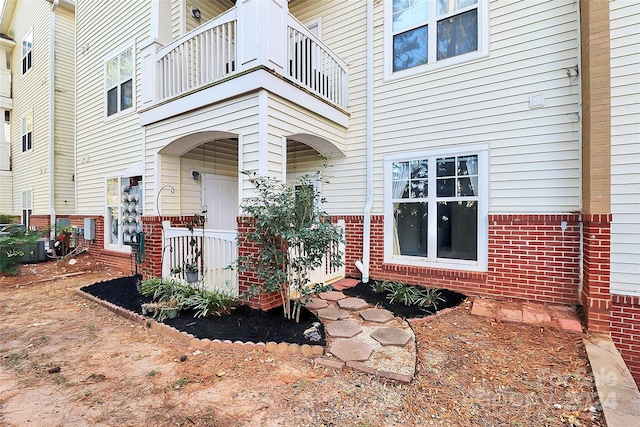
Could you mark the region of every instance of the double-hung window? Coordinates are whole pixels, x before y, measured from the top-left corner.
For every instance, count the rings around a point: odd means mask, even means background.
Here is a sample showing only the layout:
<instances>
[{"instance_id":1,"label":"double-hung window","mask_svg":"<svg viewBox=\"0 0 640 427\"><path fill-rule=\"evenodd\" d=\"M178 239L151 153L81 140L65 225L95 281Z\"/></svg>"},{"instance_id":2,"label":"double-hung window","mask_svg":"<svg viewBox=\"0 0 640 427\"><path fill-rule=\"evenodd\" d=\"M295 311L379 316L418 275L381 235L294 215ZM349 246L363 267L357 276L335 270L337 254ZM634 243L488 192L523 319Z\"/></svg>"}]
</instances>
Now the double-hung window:
<instances>
[{"instance_id":1,"label":"double-hung window","mask_svg":"<svg viewBox=\"0 0 640 427\"><path fill-rule=\"evenodd\" d=\"M111 116L122 111L132 108L134 104L134 84L133 80L134 70L134 63L133 47L132 46L115 56L106 60L106 115Z\"/></svg>"},{"instance_id":2,"label":"double-hung window","mask_svg":"<svg viewBox=\"0 0 640 427\"><path fill-rule=\"evenodd\" d=\"M106 184L106 204L105 227L105 245L112 248L116 249L135 242L136 238L136 234L142 230L142 176L134 177L122 177L108 178Z\"/></svg>"},{"instance_id":3,"label":"double-hung window","mask_svg":"<svg viewBox=\"0 0 640 427\"><path fill-rule=\"evenodd\" d=\"M488 47L488 0L393 0L385 3L386 9L386 23L385 28L386 47L387 77L395 75L405 75L477 58L486 54Z\"/></svg>"},{"instance_id":4,"label":"double-hung window","mask_svg":"<svg viewBox=\"0 0 640 427\"><path fill-rule=\"evenodd\" d=\"M33 133L33 114L30 112L21 118L21 133L22 153L32 149Z\"/></svg>"},{"instance_id":5,"label":"double-hung window","mask_svg":"<svg viewBox=\"0 0 640 427\"><path fill-rule=\"evenodd\" d=\"M22 75L32 68L32 59L33 37L33 30L30 30L24 38L22 42Z\"/></svg>"},{"instance_id":6,"label":"double-hung window","mask_svg":"<svg viewBox=\"0 0 640 427\"><path fill-rule=\"evenodd\" d=\"M469 151L428 152L405 155L396 155L385 157L385 262L460 269L486 270L486 246L487 154L485 149Z\"/></svg>"},{"instance_id":7,"label":"double-hung window","mask_svg":"<svg viewBox=\"0 0 640 427\"><path fill-rule=\"evenodd\" d=\"M30 227L30 217L32 213L32 190L26 190L21 193L22 205L22 224L26 227Z\"/></svg>"}]
</instances>

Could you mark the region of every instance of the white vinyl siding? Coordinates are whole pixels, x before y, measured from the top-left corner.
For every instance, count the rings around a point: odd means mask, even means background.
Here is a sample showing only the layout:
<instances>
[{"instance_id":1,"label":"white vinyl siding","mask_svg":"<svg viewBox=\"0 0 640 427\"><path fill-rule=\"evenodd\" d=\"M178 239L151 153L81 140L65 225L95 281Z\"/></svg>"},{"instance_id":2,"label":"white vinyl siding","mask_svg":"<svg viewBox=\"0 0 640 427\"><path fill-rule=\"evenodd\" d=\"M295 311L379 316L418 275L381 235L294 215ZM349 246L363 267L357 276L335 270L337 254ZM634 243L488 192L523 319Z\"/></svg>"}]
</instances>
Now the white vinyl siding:
<instances>
[{"instance_id":1,"label":"white vinyl siding","mask_svg":"<svg viewBox=\"0 0 640 427\"><path fill-rule=\"evenodd\" d=\"M611 292L640 295L640 43L640 2L611 1L610 6L611 32L611 208L612 215L611 234Z\"/></svg>"},{"instance_id":2,"label":"white vinyl siding","mask_svg":"<svg viewBox=\"0 0 640 427\"><path fill-rule=\"evenodd\" d=\"M183 0L186 5L184 11L186 19L186 31L188 32L214 18L233 6L232 2L228 0L207 1L187 0ZM196 7L200 12L201 16L200 20L195 19L192 13L192 7Z\"/></svg>"},{"instance_id":3,"label":"white vinyl siding","mask_svg":"<svg viewBox=\"0 0 640 427\"><path fill-rule=\"evenodd\" d=\"M491 1L490 6L490 57L399 80L383 81L382 49L378 49L375 73L374 134L375 144L374 173L374 212L380 212L383 186L382 155L450 146L462 147L482 143L489 145L489 211L496 213L551 213L575 211L581 209L578 79L567 75L578 63L578 12L574 1L563 0L550 2L507 2ZM529 109L529 98L533 95L542 95L545 101L543 108ZM383 24L383 7L376 7L376 24Z\"/></svg>"},{"instance_id":4,"label":"white vinyl siding","mask_svg":"<svg viewBox=\"0 0 640 427\"><path fill-rule=\"evenodd\" d=\"M13 212L12 199L10 196L12 193L12 172L8 171L4 171L0 170L0 195L3 195L0 198L0 212L9 214Z\"/></svg>"},{"instance_id":5,"label":"white vinyl siding","mask_svg":"<svg viewBox=\"0 0 640 427\"><path fill-rule=\"evenodd\" d=\"M328 172L330 184L323 185L323 195L328 201L322 206L332 215L350 215L362 213L366 199L365 107L366 103L366 19L367 1L324 1L306 0L289 3L290 11L298 20L305 23L320 18L322 23L322 42L348 63L348 99L349 105L348 110L350 114L345 147L346 157L331 159ZM375 44L382 43L382 32L376 29ZM376 70L380 64L381 50L376 50ZM382 11L383 6L381 2L375 6L376 12ZM382 22L377 19L376 28L381 29ZM382 209L382 202L378 206Z\"/></svg>"},{"instance_id":6,"label":"white vinyl siding","mask_svg":"<svg viewBox=\"0 0 640 427\"><path fill-rule=\"evenodd\" d=\"M56 22L55 83L54 134L55 151L54 160L55 164L54 169L55 195L54 201L56 214L70 214L75 213L74 153L75 91L75 30L74 13L65 8L60 7L56 8Z\"/></svg>"},{"instance_id":7,"label":"white vinyl siding","mask_svg":"<svg viewBox=\"0 0 640 427\"><path fill-rule=\"evenodd\" d=\"M145 182L145 212L154 212L155 195L163 186L168 184L176 188L173 194L167 189L160 192L161 215L177 215L181 213L183 197L181 193L182 188L192 196L197 189L193 188L194 184L181 181L185 178L190 179L185 169L199 169L203 167L191 167L197 164L193 155L187 155L183 161L178 157L184 153L174 153L175 146L163 151L160 150L177 139L186 137L191 139L191 134L199 132L221 131L241 136L243 142L244 162L242 170L257 170L259 165L258 136L258 93L252 93L219 103L214 106L201 109L146 126L145 173L149 176L155 176L156 181ZM192 213L196 201L185 203L184 209L190 209L184 212ZM184 141L180 146L185 148L189 142ZM232 156L229 151L229 162ZM236 163L236 177L238 172ZM182 165L184 169L181 174Z\"/></svg>"},{"instance_id":8,"label":"white vinyl siding","mask_svg":"<svg viewBox=\"0 0 640 427\"><path fill-rule=\"evenodd\" d=\"M50 84L49 80L50 12L51 4L46 1L18 1L16 3L10 26L17 41L12 53L10 62L13 70L12 85L13 108L12 113L11 142L13 180L13 214L21 215L22 197L21 190L28 188L38 189L33 193L32 208L34 214L47 214L49 210L49 133L49 102ZM32 148L29 152L22 153L22 135L21 118L29 112L33 114L34 122ZM33 34L32 56L32 67L27 73L22 74L22 41L29 31Z\"/></svg>"},{"instance_id":9,"label":"white vinyl siding","mask_svg":"<svg viewBox=\"0 0 640 427\"><path fill-rule=\"evenodd\" d=\"M106 176L116 174L122 177L127 168L142 161L144 133L137 114L116 115L105 121L105 83L104 60L117 54L126 46L138 46L149 38L150 2L127 1L103 2L86 1L76 3L77 62L76 67L77 78L76 87L77 98L76 113L76 166L77 212L83 215L104 215L104 184ZM134 105L140 105L140 56L134 52L135 62L134 69L135 97Z\"/></svg>"}]
</instances>

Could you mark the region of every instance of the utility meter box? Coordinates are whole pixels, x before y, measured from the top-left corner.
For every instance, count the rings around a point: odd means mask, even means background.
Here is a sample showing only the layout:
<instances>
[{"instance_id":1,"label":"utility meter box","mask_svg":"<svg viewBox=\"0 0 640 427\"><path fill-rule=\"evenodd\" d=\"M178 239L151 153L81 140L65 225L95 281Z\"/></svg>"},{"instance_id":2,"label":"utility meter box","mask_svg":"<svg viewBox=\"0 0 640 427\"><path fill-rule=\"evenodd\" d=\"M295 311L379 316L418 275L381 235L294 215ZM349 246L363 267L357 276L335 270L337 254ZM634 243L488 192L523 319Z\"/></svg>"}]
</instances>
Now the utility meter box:
<instances>
[{"instance_id":1,"label":"utility meter box","mask_svg":"<svg viewBox=\"0 0 640 427\"><path fill-rule=\"evenodd\" d=\"M95 240L95 232L96 220L93 218L85 218L84 221L84 239L87 240Z\"/></svg>"}]
</instances>

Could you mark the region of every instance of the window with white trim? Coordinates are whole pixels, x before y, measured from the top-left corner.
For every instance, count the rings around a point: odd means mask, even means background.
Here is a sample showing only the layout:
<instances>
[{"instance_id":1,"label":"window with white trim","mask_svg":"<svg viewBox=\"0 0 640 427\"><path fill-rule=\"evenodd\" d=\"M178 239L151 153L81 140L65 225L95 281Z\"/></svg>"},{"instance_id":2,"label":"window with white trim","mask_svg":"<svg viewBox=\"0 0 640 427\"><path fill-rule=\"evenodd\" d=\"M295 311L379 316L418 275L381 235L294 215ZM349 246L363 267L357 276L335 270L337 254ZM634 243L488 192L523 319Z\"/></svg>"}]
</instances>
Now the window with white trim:
<instances>
[{"instance_id":1,"label":"window with white trim","mask_svg":"<svg viewBox=\"0 0 640 427\"><path fill-rule=\"evenodd\" d=\"M21 133L22 153L32 149L33 133L33 114L30 112L21 118Z\"/></svg>"},{"instance_id":2,"label":"window with white trim","mask_svg":"<svg viewBox=\"0 0 640 427\"><path fill-rule=\"evenodd\" d=\"M136 234L142 231L142 176L124 177L108 178L106 184L106 204L105 227L105 245L116 248L131 244L135 239Z\"/></svg>"},{"instance_id":3,"label":"window with white trim","mask_svg":"<svg viewBox=\"0 0 640 427\"><path fill-rule=\"evenodd\" d=\"M484 0L393 0L385 3L385 29L386 71L387 77L397 74L406 75L477 58L486 54L488 47L488 2Z\"/></svg>"},{"instance_id":4,"label":"window with white trim","mask_svg":"<svg viewBox=\"0 0 640 427\"><path fill-rule=\"evenodd\" d=\"M133 80L134 70L134 62L133 47L130 47L114 57L108 58L105 65L106 113L107 116L111 116L134 107L134 84Z\"/></svg>"},{"instance_id":5,"label":"window with white trim","mask_svg":"<svg viewBox=\"0 0 640 427\"><path fill-rule=\"evenodd\" d=\"M485 269L486 260L486 216L487 190L486 151L478 152L428 153L403 156L393 156L385 161L385 262L476 270Z\"/></svg>"},{"instance_id":6,"label":"window with white trim","mask_svg":"<svg viewBox=\"0 0 640 427\"><path fill-rule=\"evenodd\" d=\"M32 190L27 190L22 192L21 196L22 206L22 223L25 227L29 227L30 223L30 217L32 213Z\"/></svg>"},{"instance_id":7,"label":"window with white trim","mask_svg":"<svg viewBox=\"0 0 640 427\"><path fill-rule=\"evenodd\" d=\"M27 34L22 41L22 75L32 68L32 60L33 38L33 30L30 30Z\"/></svg>"}]
</instances>

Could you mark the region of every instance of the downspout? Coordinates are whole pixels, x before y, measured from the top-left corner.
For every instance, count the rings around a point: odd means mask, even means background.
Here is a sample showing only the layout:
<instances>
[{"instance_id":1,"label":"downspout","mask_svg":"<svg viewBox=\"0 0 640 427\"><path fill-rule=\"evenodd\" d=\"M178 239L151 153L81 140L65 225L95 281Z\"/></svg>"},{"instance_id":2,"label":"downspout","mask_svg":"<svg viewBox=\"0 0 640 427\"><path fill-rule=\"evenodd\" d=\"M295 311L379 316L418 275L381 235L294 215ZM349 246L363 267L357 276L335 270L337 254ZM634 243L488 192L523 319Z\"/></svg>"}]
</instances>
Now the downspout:
<instances>
[{"instance_id":1,"label":"downspout","mask_svg":"<svg viewBox=\"0 0 640 427\"><path fill-rule=\"evenodd\" d=\"M59 0L53 0L51 8L50 19L49 59L49 108L49 163L48 167L49 171L49 208L51 229L54 230L56 221L55 202L55 172L54 168L55 138L55 114L54 110L55 106L55 28L56 21L55 16L55 11L59 5Z\"/></svg>"},{"instance_id":2,"label":"downspout","mask_svg":"<svg viewBox=\"0 0 640 427\"><path fill-rule=\"evenodd\" d=\"M373 199L373 36L373 0L367 0L366 37L367 37L366 44L366 200L364 208L363 239L363 252L362 261L357 261L356 266L362 274L362 282L369 283L370 257L371 229L371 214Z\"/></svg>"},{"instance_id":3,"label":"downspout","mask_svg":"<svg viewBox=\"0 0 640 427\"><path fill-rule=\"evenodd\" d=\"M584 230L582 218L582 213L584 209L583 198L584 185L583 172L583 140L582 119L583 115L582 84L582 27L580 1L576 0L577 12L577 65L578 105L578 129L579 149L580 181L580 196L579 203L580 207L579 224L579 234L580 238L579 247L579 276L578 301L581 301L583 287L584 269Z\"/></svg>"}]
</instances>

